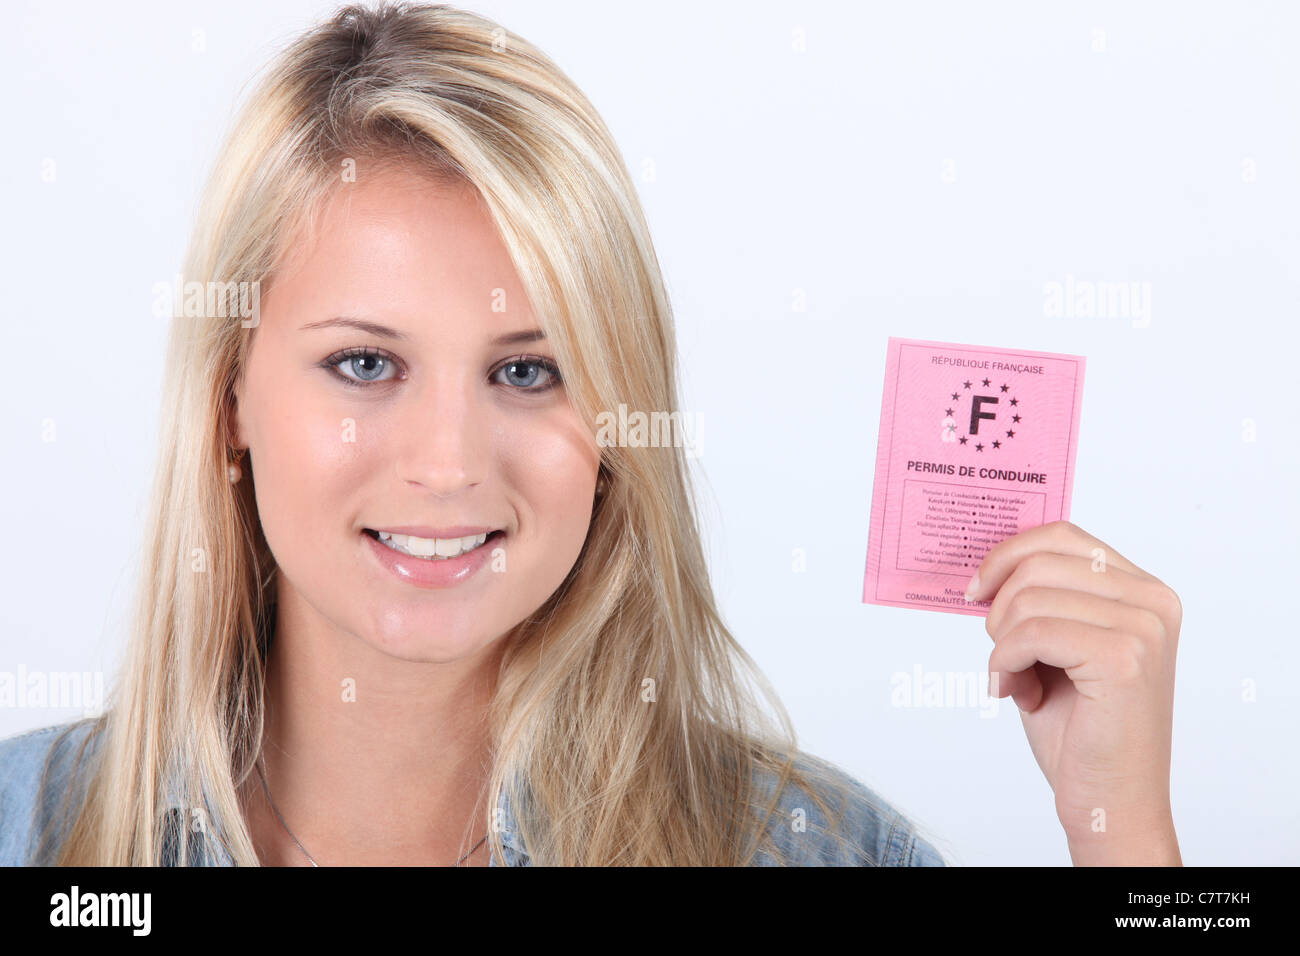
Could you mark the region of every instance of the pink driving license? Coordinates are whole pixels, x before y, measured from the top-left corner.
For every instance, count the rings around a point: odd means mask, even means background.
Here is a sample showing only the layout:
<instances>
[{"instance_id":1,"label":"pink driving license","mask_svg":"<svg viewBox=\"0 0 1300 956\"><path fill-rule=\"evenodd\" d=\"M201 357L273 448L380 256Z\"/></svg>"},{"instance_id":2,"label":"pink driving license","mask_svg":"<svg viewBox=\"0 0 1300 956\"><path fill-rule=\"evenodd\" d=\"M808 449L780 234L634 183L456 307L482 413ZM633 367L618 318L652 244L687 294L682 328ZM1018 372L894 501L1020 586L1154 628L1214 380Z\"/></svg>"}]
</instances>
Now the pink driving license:
<instances>
[{"instance_id":1,"label":"pink driving license","mask_svg":"<svg viewBox=\"0 0 1300 956\"><path fill-rule=\"evenodd\" d=\"M889 338L871 515L863 602L985 616L992 601L966 602L964 588L986 554L995 544L1026 529L1069 517L1086 358L1081 356L894 338Z\"/></svg>"}]
</instances>

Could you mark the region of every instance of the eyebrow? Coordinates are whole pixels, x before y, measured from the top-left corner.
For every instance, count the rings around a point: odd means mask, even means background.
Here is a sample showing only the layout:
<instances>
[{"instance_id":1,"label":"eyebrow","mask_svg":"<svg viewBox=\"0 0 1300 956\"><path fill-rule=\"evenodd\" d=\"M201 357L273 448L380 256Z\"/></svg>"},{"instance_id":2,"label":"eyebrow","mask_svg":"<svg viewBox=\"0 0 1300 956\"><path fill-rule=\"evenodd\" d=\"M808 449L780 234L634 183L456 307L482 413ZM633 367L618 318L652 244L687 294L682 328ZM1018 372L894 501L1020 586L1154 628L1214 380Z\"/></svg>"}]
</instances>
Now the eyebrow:
<instances>
[{"instance_id":1,"label":"eyebrow","mask_svg":"<svg viewBox=\"0 0 1300 956\"><path fill-rule=\"evenodd\" d=\"M410 341L410 335L384 325L350 317L335 317L306 324L300 327L301 331L339 327L352 328L376 336L401 341ZM499 336L492 340L492 345L505 345L544 340L547 334L540 329L518 331Z\"/></svg>"}]
</instances>

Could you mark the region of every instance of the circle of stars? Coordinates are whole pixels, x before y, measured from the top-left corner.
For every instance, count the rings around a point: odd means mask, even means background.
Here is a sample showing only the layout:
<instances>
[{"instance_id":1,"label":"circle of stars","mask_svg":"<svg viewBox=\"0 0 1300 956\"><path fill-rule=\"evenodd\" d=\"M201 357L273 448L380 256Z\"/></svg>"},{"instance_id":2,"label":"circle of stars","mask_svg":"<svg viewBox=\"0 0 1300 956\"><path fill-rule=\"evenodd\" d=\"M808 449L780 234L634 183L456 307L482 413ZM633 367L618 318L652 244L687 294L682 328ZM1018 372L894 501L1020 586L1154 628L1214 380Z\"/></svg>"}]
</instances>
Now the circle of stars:
<instances>
[{"instance_id":1,"label":"circle of stars","mask_svg":"<svg viewBox=\"0 0 1300 956\"><path fill-rule=\"evenodd\" d=\"M1002 439L995 439L989 443L994 450L1000 449L1003 443ZM1018 424L1022 421L1020 413L1012 414L1011 420L1013 424ZM957 440L960 445L968 445L969 435L962 435ZM1018 407L1018 398L1011 396L1008 402L1009 407ZM1004 436L1008 439L1013 439L1015 435L1015 429L1007 429ZM963 390L972 389L974 382L967 380L962 383ZM978 442L973 446L977 452L983 452L985 446L983 442ZM1010 386L1004 383L999 386L1000 393L1008 393ZM956 411L950 407L945 410L945 417L952 417ZM988 388L991 384L991 379L985 378L981 382L982 387ZM961 392L953 392L950 397L954 401L959 401ZM955 432L955 426L948 426L949 432Z\"/></svg>"}]
</instances>

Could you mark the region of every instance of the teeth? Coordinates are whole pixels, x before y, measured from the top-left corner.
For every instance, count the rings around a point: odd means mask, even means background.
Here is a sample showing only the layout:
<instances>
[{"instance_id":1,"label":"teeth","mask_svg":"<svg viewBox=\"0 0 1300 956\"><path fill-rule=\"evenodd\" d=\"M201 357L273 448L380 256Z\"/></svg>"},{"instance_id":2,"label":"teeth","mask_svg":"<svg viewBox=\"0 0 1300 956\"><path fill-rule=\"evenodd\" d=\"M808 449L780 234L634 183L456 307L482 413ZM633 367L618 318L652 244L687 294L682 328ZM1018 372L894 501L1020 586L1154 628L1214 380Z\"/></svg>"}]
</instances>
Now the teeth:
<instances>
[{"instance_id":1,"label":"teeth","mask_svg":"<svg viewBox=\"0 0 1300 956\"><path fill-rule=\"evenodd\" d=\"M380 531L378 535L382 542L397 551L411 555L434 560L443 560L460 555L481 546L486 541L487 533L459 538L442 539L433 537L429 539Z\"/></svg>"}]
</instances>

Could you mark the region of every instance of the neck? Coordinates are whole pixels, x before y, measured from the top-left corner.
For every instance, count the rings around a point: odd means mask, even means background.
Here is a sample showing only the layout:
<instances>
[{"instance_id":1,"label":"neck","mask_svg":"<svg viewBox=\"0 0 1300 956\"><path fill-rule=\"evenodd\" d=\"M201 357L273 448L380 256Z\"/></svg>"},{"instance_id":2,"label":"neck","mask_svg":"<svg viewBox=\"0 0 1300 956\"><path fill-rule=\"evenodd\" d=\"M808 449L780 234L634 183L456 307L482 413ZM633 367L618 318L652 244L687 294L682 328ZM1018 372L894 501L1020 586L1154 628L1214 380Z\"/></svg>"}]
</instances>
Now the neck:
<instances>
[{"instance_id":1,"label":"neck","mask_svg":"<svg viewBox=\"0 0 1300 956\"><path fill-rule=\"evenodd\" d=\"M472 658L444 663L409 662L392 657L353 636L339 631L282 588L266 673L266 706L262 759L271 796L289 828L318 865L451 865L462 858L484 836L491 743L486 722L504 642L497 641ZM264 862L310 865L268 805L255 772L246 783L250 829ZM489 848L485 842L464 863L485 865Z\"/></svg>"}]
</instances>

